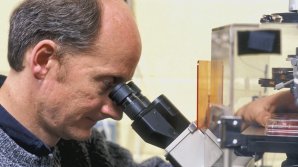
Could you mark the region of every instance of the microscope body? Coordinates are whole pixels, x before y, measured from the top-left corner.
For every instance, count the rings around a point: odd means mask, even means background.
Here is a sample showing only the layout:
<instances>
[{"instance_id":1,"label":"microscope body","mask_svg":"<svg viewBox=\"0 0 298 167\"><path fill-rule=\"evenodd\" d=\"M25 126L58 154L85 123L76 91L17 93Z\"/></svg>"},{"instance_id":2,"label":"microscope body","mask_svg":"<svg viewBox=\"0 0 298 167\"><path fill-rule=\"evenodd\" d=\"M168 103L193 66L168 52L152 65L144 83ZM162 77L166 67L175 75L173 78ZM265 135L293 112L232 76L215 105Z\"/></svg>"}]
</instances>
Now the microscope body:
<instances>
[{"instance_id":1,"label":"microscope body","mask_svg":"<svg viewBox=\"0 0 298 167\"><path fill-rule=\"evenodd\" d=\"M164 149L178 137L183 131L183 130L187 128L189 124L189 122L179 111L164 95L160 95L157 99L146 108L138 115L136 117L131 125L132 127L144 141L151 144Z\"/></svg>"},{"instance_id":2,"label":"microscope body","mask_svg":"<svg viewBox=\"0 0 298 167\"><path fill-rule=\"evenodd\" d=\"M129 84L122 83L116 86L109 96L117 105L122 107L123 111L133 120L132 127L143 140L148 143L163 149L167 152L165 156L175 167L186 167L190 166L197 167L222 166L222 161L221 157L223 153L217 140L217 137L208 129L198 129L196 123L190 123L176 107L162 94L151 103L146 97L141 94L141 90L132 82L128 83ZM243 160L235 162L237 166L243 166L252 167L253 163L252 158L244 158ZM233 160L237 159L236 155Z\"/></svg>"}]
</instances>

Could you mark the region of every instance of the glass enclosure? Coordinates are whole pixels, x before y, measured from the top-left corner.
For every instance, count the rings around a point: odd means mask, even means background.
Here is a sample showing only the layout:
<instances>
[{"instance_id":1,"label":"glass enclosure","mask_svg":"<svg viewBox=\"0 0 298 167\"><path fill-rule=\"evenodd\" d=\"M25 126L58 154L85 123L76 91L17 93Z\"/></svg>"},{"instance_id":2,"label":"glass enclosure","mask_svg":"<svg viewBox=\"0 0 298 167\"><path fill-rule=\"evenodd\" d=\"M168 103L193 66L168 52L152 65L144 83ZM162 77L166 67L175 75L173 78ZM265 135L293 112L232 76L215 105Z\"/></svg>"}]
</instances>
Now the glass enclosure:
<instances>
[{"instance_id":1,"label":"glass enclosure","mask_svg":"<svg viewBox=\"0 0 298 167\"><path fill-rule=\"evenodd\" d=\"M267 96L275 92L273 87L278 81L272 82L272 68L291 68L291 62L287 60L288 55L296 55L296 47L298 47L298 24L273 24L234 24L216 28L212 30L211 62L207 65L201 65L209 62L198 61L198 127L201 128L207 126L206 121L208 121L210 110L210 106L215 105L221 105L229 108L231 112L230 115L234 114L242 106L260 97ZM267 81L272 84L270 87L264 87L259 82ZM206 75L201 74L206 72ZM201 103L204 103L203 108Z\"/></svg>"},{"instance_id":2,"label":"glass enclosure","mask_svg":"<svg viewBox=\"0 0 298 167\"><path fill-rule=\"evenodd\" d=\"M296 55L296 47L298 47L298 32L297 25L293 24L236 24L212 29L212 42L211 61L221 61L223 64L223 106L229 106L234 113L240 107L256 98L269 95L273 93L273 88L269 87L262 87L259 83L260 79L272 79L272 68L279 68L284 67L291 68L291 63L285 59L290 55Z\"/></svg>"}]
</instances>

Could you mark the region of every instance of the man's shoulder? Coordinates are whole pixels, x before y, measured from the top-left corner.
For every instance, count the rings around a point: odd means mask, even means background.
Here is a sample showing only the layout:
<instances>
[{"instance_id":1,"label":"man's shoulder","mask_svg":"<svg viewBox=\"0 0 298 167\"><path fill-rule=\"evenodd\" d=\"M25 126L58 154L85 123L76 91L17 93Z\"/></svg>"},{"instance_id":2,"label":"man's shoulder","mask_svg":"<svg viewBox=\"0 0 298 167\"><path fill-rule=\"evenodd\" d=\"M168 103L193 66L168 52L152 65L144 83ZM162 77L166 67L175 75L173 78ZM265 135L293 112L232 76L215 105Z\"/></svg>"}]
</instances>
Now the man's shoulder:
<instances>
[{"instance_id":1,"label":"man's shoulder","mask_svg":"<svg viewBox=\"0 0 298 167\"><path fill-rule=\"evenodd\" d=\"M105 139L101 133L94 128L93 127L91 135L89 139L85 141L67 140L61 139L56 145L60 151L66 149L66 150L73 149L73 151L81 151L85 153L83 154L87 154L95 150L101 149L101 152L105 152L108 147L106 146L109 144Z\"/></svg>"},{"instance_id":2,"label":"man's shoulder","mask_svg":"<svg viewBox=\"0 0 298 167\"><path fill-rule=\"evenodd\" d=\"M104 167L114 166L133 167L137 166L132 157L131 153L127 150L121 147L117 144L112 142L106 141L102 134L93 127L92 133L89 139L85 141L65 140L61 139L56 146L58 150L61 161L61 165L66 164L72 166L106 166Z\"/></svg>"},{"instance_id":3,"label":"man's shoulder","mask_svg":"<svg viewBox=\"0 0 298 167\"><path fill-rule=\"evenodd\" d=\"M0 89L6 79L7 77L3 75L0 75Z\"/></svg>"},{"instance_id":4,"label":"man's shoulder","mask_svg":"<svg viewBox=\"0 0 298 167\"><path fill-rule=\"evenodd\" d=\"M0 166L45 166L45 167L49 166L53 166L53 158L50 154L45 156L40 157L30 153L25 150L16 143L0 128Z\"/></svg>"},{"instance_id":5,"label":"man's shoulder","mask_svg":"<svg viewBox=\"0 0 298 167\"><path fill-rule=\"evenodd\" d=\"M104 138L96 129L92 129L92 133L89 139L85 141L67 140L62 139L57 143L56 147L58 151L56 156L60 157L61 161L61 165L63 166L63 164L71 166L105 166L110 167L108 166L113 166L113 160L109 158L109 153L107 144Z\"/></svg>"}]
</instances>

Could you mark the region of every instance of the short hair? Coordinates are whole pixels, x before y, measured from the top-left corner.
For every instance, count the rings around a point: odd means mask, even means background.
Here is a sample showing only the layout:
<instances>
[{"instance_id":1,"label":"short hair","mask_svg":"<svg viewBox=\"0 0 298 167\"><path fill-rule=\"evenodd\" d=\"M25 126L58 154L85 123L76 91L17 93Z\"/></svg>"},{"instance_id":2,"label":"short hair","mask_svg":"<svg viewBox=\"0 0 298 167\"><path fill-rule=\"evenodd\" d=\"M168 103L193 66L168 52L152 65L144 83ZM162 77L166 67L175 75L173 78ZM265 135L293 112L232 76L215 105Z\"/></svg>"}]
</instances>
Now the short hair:
<instances>
[{"instance_id":1,"label":"short hair","mask_svg":"<svg viewBox=\"0 0 298 167\"><path fill-rule=\"evenodd\" d=\"M23 63L24 55L28 49L43 40L48 39L53 41L58 44L59 48L55 55L59 57L65 53L87 53L92 52L92 48L94 45L100 30L101 24L102 7L98 0L24 0L13 12L10 19L10 26L8 46L8 61L11 68L18 72L22 71L24 67Z\"/></svg>"}]
</instances>

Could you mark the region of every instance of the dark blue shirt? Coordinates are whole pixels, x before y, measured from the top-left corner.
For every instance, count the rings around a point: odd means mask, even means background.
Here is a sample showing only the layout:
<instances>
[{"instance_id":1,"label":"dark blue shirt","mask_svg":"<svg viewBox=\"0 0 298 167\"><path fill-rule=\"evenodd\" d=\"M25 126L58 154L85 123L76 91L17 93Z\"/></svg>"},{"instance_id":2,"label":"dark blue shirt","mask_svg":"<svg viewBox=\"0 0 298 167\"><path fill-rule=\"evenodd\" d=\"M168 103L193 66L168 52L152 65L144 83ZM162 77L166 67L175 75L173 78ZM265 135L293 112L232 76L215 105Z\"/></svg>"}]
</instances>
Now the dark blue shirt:
<instances>
[{"instance_id":1,"label":"dark blue shirt","mask_svg":"<svg viewBox=\"0 0 298 167\"><path fill-rule=\"evenodd\" d=\"M0 104L0 128L12 139L20 146L27 151L35 155L39 156L43 156L47 155L51 153L51 149L42 142L44 141L41 140L32 133L21 124ZM6 78L5 76L0 75L0 89L3 84Z\"/></svg>"}]
</instances>

